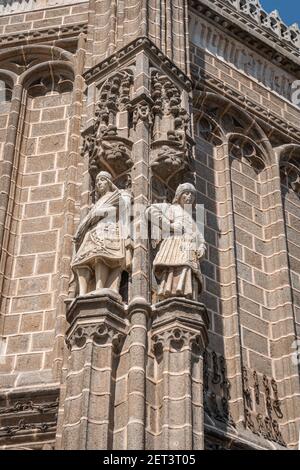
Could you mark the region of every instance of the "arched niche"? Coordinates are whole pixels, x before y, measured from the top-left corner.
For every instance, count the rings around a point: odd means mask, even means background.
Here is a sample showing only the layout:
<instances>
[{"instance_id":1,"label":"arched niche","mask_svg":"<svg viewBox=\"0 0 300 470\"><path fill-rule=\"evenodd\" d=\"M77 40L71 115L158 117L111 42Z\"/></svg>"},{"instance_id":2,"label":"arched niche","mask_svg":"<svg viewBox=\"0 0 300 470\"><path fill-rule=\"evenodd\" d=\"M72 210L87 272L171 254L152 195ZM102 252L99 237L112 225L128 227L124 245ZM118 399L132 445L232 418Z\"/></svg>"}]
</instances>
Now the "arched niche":
<instances>
[{"instance_id":1,"label":"arched niche","mask_svg":"<svg viewBox=\"0 0 300 470\"><path fill-rule=\"evenodd\" d=\"M16 75L20 75L36 65L47 62L60 61L73 62L73 55L70 53L56 46L38 45L27 46L23 46L5 49L4 51L0 52L0 58L1 68L15 73Z\"/></svg>"},{"instance_id":2,"label":"arched niche","mask_svg":"<svg viewBox=\"0 0 300 470\"><path fill-rule=\"evenodd\" d=\"M278 147L276 150L280 172L282 205L284 218L286 238L286 243L288 254L290 281L292 290L292 297L295 326L297 337L300 338L300 145L291 144Z\"/></svg>"},{"instance_id":3,"label":"arched niche","mask_svg":"<svg viewBox=\"0 0 300 470\"><path fill-rule=\"evenodd\" d=\"M254 118L243 109L233 103L223 96L208 92L204 92L199 95L194 97L194 119L196 135L210 142L215 146L231 141L233 135L240 135L239 141L243 147L243 140L246 139L254 145L256 152L260 149L261 157L267 166L271 162L273 153L271 145L264 131Z\"/></svg>"},{"instance_id":4,"label":"arched niche","mask_svg":"<svg viewBox=\"0 0 300 470\"><path fill-rule=\"evenodd\" d=\"M56 92L59 93L71 92L73 88L74 76L74 70L71 62L58 60L50 62L46 62L32 66L29 70L25 72L20 76L19 81L27 91L29 96L33 98L37 96L42 96L47 94Z\"/></svg>"}]
</instances>

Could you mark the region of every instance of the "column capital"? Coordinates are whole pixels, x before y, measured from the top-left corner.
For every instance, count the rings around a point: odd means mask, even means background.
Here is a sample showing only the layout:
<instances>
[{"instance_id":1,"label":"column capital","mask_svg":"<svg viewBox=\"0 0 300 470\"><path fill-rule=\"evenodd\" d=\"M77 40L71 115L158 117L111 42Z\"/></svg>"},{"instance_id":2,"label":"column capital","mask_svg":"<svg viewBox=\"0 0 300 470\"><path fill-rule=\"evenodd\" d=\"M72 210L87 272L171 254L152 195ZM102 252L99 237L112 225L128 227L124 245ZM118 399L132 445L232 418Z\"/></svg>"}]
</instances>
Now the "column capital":
<instances>
[{"instance_id":1,"label":"column capital","mask_svg":"<svg viewBox=\"0 0 300 470\"><path fill-rule=\"evenodd\" d=\"M150 316L152 311L150 303L144 298L142 297L134 297L131 301L128 306L128 312L127 310L128 317L131 317L133 313L140 312L144 312L149 316Z\"/></svg>"}]
</instances>

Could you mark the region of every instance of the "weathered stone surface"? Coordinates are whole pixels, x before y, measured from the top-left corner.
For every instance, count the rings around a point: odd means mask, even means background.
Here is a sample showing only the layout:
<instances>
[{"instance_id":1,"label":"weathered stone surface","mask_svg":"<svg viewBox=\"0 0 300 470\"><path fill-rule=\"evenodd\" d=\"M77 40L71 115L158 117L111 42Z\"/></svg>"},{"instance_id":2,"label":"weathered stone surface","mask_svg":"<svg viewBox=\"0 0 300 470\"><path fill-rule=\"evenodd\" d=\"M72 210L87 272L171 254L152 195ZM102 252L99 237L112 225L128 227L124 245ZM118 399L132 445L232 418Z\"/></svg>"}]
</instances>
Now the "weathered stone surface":
<instances>
[{"instance_id":1,"label":"weathered stone surface","mask_svg":"<svg viewBox=\"0 0 300 470\"><path fill-rule=\"evenodd\" d=\"M181 0L163 3L125 0L120 8L107 1L52 0L0 1L1 82L0 87L0 302L0 386L0 448L42 448L44 444L61 449L195 449L206 448L297 448L299 435L299 374L295 341L300 338L300 205L299 200L300 112L292 92L300 62L300 34L297 25L285 26L276 11L267 15L256 1L214 0L192 0L185 9ZM172 203L177 186L187 181L196 187L196 202L205 206L201 226L207 246L201 267L201 303L187 301L184 288L180 299L175 299L172 259L179 260L172 251L163 269L170 284L162 287L167 301L157 303L163 276L152 267L159 245L142 237L125 243L130 255L114 279L106 279L120 296L76 296L72 239L95 199L95 177L99 171L110 171L115 186L130 193L134 202L143 204L144 209L135 215L134 229L142 227L145 208L155 204ZM88 293L94 290L96 252L91 265ZM192 263L193 251L185 259ZM200 273L194 269L191 279Z\"/></svg>"}]
</instances>

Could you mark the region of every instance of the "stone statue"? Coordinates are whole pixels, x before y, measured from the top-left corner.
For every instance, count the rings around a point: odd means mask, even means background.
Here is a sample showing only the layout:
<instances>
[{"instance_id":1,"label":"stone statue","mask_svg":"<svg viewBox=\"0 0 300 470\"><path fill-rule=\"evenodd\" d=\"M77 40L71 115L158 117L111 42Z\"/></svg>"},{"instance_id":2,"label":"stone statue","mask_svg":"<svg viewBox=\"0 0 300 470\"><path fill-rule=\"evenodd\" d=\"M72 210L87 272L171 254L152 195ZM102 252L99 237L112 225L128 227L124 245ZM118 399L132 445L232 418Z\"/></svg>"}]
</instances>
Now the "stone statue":
<instances>
[{"instance_id":1,"label":"stone statue","mask_svg":"<svg viewBox=\"0 0 300 470\"><path fill-rule=\"evenodd\" d=\"M204 255L206 247L204 238L193 218L192 210L195 206L196 196L196 189L191 183L186 183L178 186L174 199L172 204L162 203L158 204L154 204L148 208L146 213L151 222L152 240L158 237L154 236L155 229L159 235L158 250L153 263L154 274L159 283L157 294L158 300L162 300L170 297L185 297L196 301L202 289L202 277L200 269L200 260Z\"/></svg>"},{"instance_id":2,"label":"stone statue","mask_svg":"<svg viewBox=\"0 0 300 470\"><path fill-rule=\"evenodd\" d=\"M79 295L85 295L89 293L98 293L107 288L119 298L120 283L123 270L130 270L131 258L131 243L130 238L126 233L129 227L126 218L129 212L125 210L130 206L131 195L126 191L120 190L113 184L111 173L102 171L96 176L95 189L97 199L90 209L87 215L80 224L74 237L75 252L72 264L72 268L78 281ZM119 219L122 213L123 220Z\"/></svg>"}]
</instances>

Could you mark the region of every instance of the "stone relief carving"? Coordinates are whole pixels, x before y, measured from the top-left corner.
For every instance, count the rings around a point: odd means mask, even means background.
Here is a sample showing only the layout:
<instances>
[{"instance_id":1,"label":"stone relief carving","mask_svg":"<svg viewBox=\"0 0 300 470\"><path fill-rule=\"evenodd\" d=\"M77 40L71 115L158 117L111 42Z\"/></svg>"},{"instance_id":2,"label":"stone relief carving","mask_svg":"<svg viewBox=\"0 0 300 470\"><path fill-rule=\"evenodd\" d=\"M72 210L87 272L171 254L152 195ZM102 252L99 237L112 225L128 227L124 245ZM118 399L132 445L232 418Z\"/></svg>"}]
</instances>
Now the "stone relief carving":
<instances>
[{"instance_id":1,"label":"stone relief carving","mask_svg":"<svg viewBox=\"0 0 300 470\"><path fill-rule=\"evenodd\" d=\"M95 188L97 199L90 209L87 215L79 225L74 237L75 253L72 262L72 266L77 282L77 290L80 296L93 292L103 292L106 288L119 297L119 291L122 272L130 270L131 260L131 242L129 236L125 233L128 229L127 220L121 218L128 215L127 209L130 204L131 194L125 190L119 190L112 180L112 174L102 171L97 174Z\"/></svg>"},{"instance_id":2,"label":"stone relief carving","mask_svg":"<svg viewBox=\"0 0 300 470\"><path fill-rule=\"evenodd\" d=\"M106 170L113 174L114 177L119 177L124 174L128 173L133 164L131 153L133 143L128 137L128 131L132 126L131 122L133 111L130 101L131 89L133 82L133 74L130 68L116 73L103 83L100 88L95 115L96 115L94 125L88 129L84 137L82 149L82 155L89 157L89 171L93 182L99 170ZM142 117L146 112L142 108L139 113Z\"/></svg>"},{"instance_id":3,"label":"stone relief carving","mask_svg":"<svg viewBox=\"0 0 300 470\"><path fill-rule=\"evenodd\" d=\"M158 282L157 295L157 300L161 300L171 297L184 297L197 300L202 288L202 277L200 267L200 261L204 255L206 247L204 239L202 234L197 226L192 214L192 208L194 207L196 198L196 189L191 183L186 183L178 186L174 199L172 204L164 203L153 204L147 209L146 214L151 222L151 240L158 239L158 249L153 264L154 274Z\"/></svg>"},{"instance_id":4,"label":"stone relief carving","mask_svg":"<svg viewBox=\"0 0 300 470\"><path fill-rule=\"evenodd\" d=\"M227 372L225 358L214 351L209 352L207 349L203 356L204 381L203 385L204 401L204 406L206 414L210 417L222 422L230 424L231 426L235 426L230 412L229 405L231 398L231 384L227 377Z\"/></svg>"},{"instance_id":5,"label":"stone relief carving","mask_svg":"<svg viewBox=\"0 0 300 470\"><path fill-rule=\"evenodd\" d=\"M166 347L170 349L180 350L184 347L188 347L194 351L194 352L202 350L201 343L201 334L193 332L183 328L176 327L169 330L163 331L153 336L153 350L156 356L162 356L163 352Z\"/></svg>"},{"instance_id":6,"label":"stone relief carving","mask_svg":"<svg viewBox=\"0 0 300 470\"><path fill-rule=\"evenodd\" d=\"M94 325L84 325L77 327L70 337L67 342L69 349L76 347L80 348L84 347L86 343L89 338L97 345L110 344L117 353L120 349L124 338L124 334L123 334L111 325L104 322L103 323Z\"/></svg>"},{"instance_id":7,"label":"stone relief carving","mask_svg":"<svg viewBox=\"0 0 300 470\"><path fill-rule=\"evenodd\" d=\"M280 399L279 399L277 383L274 378L271 379L265 375L261 376L257 371L250 371L245 367L243 367L243 382L244 404L245 415L244 426L250 430L255 434L259 435L270 441L276 442L282 446L286 446L279 425L278 420L283 418ZM250 384L250 375L252 379ZM252 399L254 394L255 400Z\"/></svg>"},{"instance_id":8,"label":"stone relief carving","mask_svg":"<svg viewBox=\"0 0 300 470\"><path fill-rule=\"evenodd\" d=\"M182 99L181 92L167 76L158 73L156 69L152 71L151 97L153 101L152 112L152 138L150 162L155 178L159 179L164 182L165 188L171 187L174 190L179 182L182 178L182 174L190 171L192 167L192 157L191 153L194 142L189 133L190 122L189 115L182 105Z\"/></svg>"},{"instance_id":9,"label":"stone relief carving","mask_svg":"<svg viewBox=\"0 0 300 470\"><path fill-rule=\"evenodd\" d=\"M54 433L56 428L59 401L58 398L56 400L43 402L29 400L13 402L10 406L1 407L0 410L1 419L0 434L0 444L5 443L7 437L11 439L16 438L20 440L26 438L28 443L28 437L34 434L35 439L39 433L49 432Z\"/></svg>"}]
</instances>

